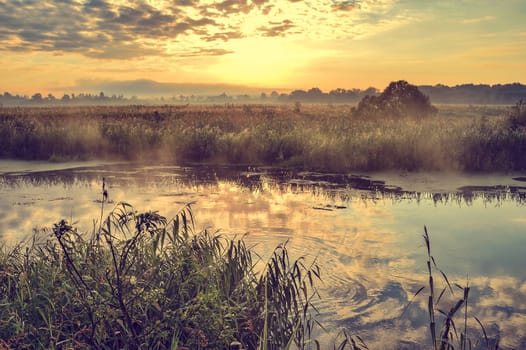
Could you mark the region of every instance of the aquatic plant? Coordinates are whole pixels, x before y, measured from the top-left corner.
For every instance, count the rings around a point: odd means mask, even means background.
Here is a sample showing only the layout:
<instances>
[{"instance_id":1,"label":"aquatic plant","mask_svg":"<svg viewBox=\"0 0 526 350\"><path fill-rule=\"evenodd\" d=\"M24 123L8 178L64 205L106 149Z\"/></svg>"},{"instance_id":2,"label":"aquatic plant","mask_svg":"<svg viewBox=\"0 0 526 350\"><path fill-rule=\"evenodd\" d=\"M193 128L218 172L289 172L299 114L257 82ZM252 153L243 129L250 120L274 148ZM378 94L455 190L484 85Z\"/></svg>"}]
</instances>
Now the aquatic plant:
<instances>
[{"instance_id":1,"label":"aquatic plant","mask_svg":"<svg viewBox=\"0 0 526 350\"><path fill-rule=\"evenodd\" d=\"M434 257L431 253L431 242L427 227L424 226L424 232L423 236L427 255L426 267L427 266L428 286L422 286L414 295L411 301L402 312L402 316L417 296L423 291L427 289L428 293L427 298L427 307L429 323L428 327L429 329L432 349L437 350L451 350L458 349L462 350L471 349L499 349L499 338L490 340L484 326L477 316L468 313L469 292L470 292L469 282L464 287L456 283L451 284L446 274L438 267ZM468 330L477 331L472 327L468 329L468 319L473 319L479 328L478 334L468 334ZM437 288L439 284L435 278L434 271L439 273L444 283L444 285L437 295ZM461 295L459 298L454 290L461 290ZM462 323L457 324L455 320L459 318ZM449 292L449 300L444 301ZM436 331L438 326L440 326L440 330ZM446 303L445 308L442 304ZM459 315L462 311L463 315Z\"/></svg>"},{"instance_id":2,"label":"aquatic plant","mask_svg":"<svg viewBox=\"0 0 526 350\"><path fill-rule=\"evenodd\" d=\"M170 221L156 212L137 213L128 203L119 203L89 236L79 233L73 224L64 219L53 225L52 229L36 233L31 241L0 253L0 348L64 348L241 349L285 349L294 345L303 349L310 341L311 332L316 325L312 313L312 299L318 297L315 285L321 274L315 262L308 266L304 266L304 260L290 261L285 245L279 246L262 271L255 270L252 252L241 239L228 239L208 231L194 232L191 205L186 205Z\"/></svg>"}]
</instances>

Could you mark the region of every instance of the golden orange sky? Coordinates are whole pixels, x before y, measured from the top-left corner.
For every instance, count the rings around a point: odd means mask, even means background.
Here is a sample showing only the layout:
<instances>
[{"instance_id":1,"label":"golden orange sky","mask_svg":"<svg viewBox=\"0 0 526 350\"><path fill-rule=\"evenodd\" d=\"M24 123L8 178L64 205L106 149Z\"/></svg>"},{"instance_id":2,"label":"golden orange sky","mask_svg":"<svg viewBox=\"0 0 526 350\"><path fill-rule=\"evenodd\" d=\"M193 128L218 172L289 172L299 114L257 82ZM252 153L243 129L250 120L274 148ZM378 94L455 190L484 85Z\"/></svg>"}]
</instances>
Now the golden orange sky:
<instances>
[{"instance_id":1,"label":"golden orange sky","mask_svg":"<svg viewBox=\"0 0 526 350\"><path fill-rule=\"evenodd\" d=\"M143 0L136 1L78 0L43 1L22 0L0 0L0 90L18 94L87 92L109 83L147 79L162 83L229 84L255 87L264 91L275 89L307 89L315 86L325 91L337 88L365 88L372 86L382 89L391 81L403 79L418 85L478 83L492 84L517 82L526 83L526 4L523 0L486 1L464 0L427 1L417 0L358 0L354 1L318 0Z\"/></svg>"}]
</instances>

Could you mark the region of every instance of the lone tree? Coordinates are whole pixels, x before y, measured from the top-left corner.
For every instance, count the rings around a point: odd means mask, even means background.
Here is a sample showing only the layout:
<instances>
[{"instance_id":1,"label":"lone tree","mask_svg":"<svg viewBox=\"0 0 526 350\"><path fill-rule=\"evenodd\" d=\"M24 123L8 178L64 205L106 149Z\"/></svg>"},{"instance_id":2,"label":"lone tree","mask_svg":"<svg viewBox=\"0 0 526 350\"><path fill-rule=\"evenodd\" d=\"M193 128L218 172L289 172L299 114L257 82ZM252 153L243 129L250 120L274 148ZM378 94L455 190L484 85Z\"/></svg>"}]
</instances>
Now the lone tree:
<instances>
[{"instance_id":1,"label":"lone tree","mask_svg":"<svg viewBox=\"0 0 526 350\"><path fill-rule=\"evenodd\" d=\"M410 117L423 118L437 113L437 108L431 105L429 97L422 93L416 86L412 85L405 81L401 80L396 82L391 82L387 88L378 96L365 96L359 103L354 113L359 116L369 118L393 118Z\"/></svg>"}]
</instances>

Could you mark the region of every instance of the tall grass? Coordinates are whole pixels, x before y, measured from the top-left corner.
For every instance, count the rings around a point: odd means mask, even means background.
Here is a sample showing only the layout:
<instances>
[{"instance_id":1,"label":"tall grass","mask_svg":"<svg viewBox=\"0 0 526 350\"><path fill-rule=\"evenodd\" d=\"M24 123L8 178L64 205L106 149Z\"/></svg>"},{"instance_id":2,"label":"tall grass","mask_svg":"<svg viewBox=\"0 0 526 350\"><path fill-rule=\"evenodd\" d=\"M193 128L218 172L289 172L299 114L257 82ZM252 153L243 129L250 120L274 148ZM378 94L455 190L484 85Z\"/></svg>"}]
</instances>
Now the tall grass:
<instances>
[{"instance_id":1,"label":"tall grass","mask_svg":"<svg viewBox=\"0 0 526 350\"><path fill-rule=\"evenodd\" d=\"M351 115L351 107L343 105L303 105L299 111L292 105L270 106L266 105L222 106L149 106L49 108L4 108L0 110L0 157L9 158L58 160L104 158L138 160L162 160L174 162L210 162L238 164L290 166L331 171L404 169L409 170L462 170L467 171L526 170L526 129L521 121L524 108L519 105L510 110L502 108L499 117L494 110L460 108L446 108L437 116L419 120L410 118L370 120Z\"/></svg>"},{"instance_id":2,"label":"tall grass","mask_svg":"<svg viewBox=\"0 0 526 350\"><path fill-rule=\"evenodd\" d=\"M431 240L427 229L424 225L424 239L427 256L426 267L427 265L428 282L427 286L421 287L415 294L413 298L419 295L422 291L427 290L427 306L431 344L431 348L435 350L451 350L458 349L462 350L483 349L493 349L495 350L499 348L499 339L490 340L482 323L476 316L469 313L468 310L469 294L470 290L469 283L464 286L457 284L451 284L446 274L439 268L431 251ZM476 327L472 327L468 328L468 320L476 321ZM437 272L441 277L437 280L433 272ZM443 281L442 288L437 287L440 285L439 280ZM459 289L461 295L458 296ZM408 309L406 308L403 313Z\"/></svg>"},{"instance_id":3,"label":"tall grass","mask_svg":"<svg viewBox=\"0 0 526 350\"><path fill-rule=\"evenodd\" d=\"M121 203L114 208L89 237L81 233L69 222L62 220L50 229L35 235L32 240L0 253L0 347L7 349L51 348L142 349L282 349L294 346L304 348L309 342L313 328L312 299L317 297L315 282L320 278L317 264L303 266L303 260L290 262L285 246L278 247L262 271L255 271L252 252L242 240L229 240L207 231L193 232L193 218L190 206L185 206L170 221L156 212L137 213L129 204Z\"/></svg>"}]
</instances>

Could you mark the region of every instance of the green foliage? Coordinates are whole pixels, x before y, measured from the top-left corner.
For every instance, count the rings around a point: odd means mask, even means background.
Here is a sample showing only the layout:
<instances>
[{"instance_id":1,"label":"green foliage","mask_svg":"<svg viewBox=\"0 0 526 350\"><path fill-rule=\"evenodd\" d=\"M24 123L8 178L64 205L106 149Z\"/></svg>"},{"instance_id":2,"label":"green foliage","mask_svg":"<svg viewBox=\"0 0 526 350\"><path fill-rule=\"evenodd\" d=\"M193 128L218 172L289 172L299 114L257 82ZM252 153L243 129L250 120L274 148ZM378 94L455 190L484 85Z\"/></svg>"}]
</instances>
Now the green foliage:
<instances>
[{"instance_id":1,"label":"green foliage","mask_svg":"<svg viewBox=\"0 0 526 350\"><path fill-rule=\"evenodd\" d=\"M78 232L72 224L62 219L50 229L39 233L27 244L21 244L0 254L0 336L2 348L83 348L113 349L118 348L143 349L227 349L231 348L258 349L264 345L271 349L284 348L293 341L299 346L308 343L314 324L310 309L312 298L317 296L314 284L319 278L319 270L316 264L305 267L302 260L290 262L284 245L278 248L263 271L255 271L251 252L242 240L228 240L207 231L194 234L192 212L188 204L170 221L156 212L137 213L128 203L118 204L89 239Z\"/></svg>"},{"instance_id":2,"label":"green foliage","mask_svg":"<svg viewBox=\"0 0 526 350\"><path fill-rule=\"evenodd\" d=\"M509 128L513 130L526 127L526 103L525 101L521 99L520 101L516 103L516 105L512 107L510 113L509 112L508 122Z\"/></svg>"},{"instance_id":3,"label":"green foliage","mask_svg":"<svg viewBox=\"0 0 526 350\"><path fill-rule=\"evenodd\" d=\"M408 104L401 101L416 94L411 88L403 84L384 91L386 103L394 114L380 114L374 118L364 118L344 105L302 105L300 113L295 113L292 105L272 106L265 105L227 106L149 106L61 108L3 108L0 112L0 158L47 159L57 161L83 159L115 159L165 161L181 164L187 162L210 162L236 164L292 166L315 170L343 172L354 171L406 170L519 171L526 169L526 128L521 126L525 108L522 103L513 108L511 117L504 115L505 110L473 108L445 108L443 113L435 118L401 118L425 103Z\"/></svg>"},{"instance_id":4,"label":"green foliage","mask_svg":"<svg viewBox=\"0 0 526 350\"><path fill-rule=\"evenodd\" d=\"M355 112L357 116L367 118L395 118L410 117L423 118L437 113L438 111L430 102L429 97L420 92L416 86L410 84L405 81L391 82L388 87L378 96L372 96L368 95L361 100Z\"/></svg>"},{"instance_id":5,"label":"green foliage","mask_svg":"<svg viewBox=\"0 0 526 350\"><path fill-rule=\"evenodd\" d=\"M181 146L177 153L181 154L182 159L189 161L203 161L212 158L215 154L218 148L218 140L221 130L214 126L205 125L201 127L189 127L183 130L177 141L182 140L182 142L176 142Z\"/></svg>"}]
</instances>

